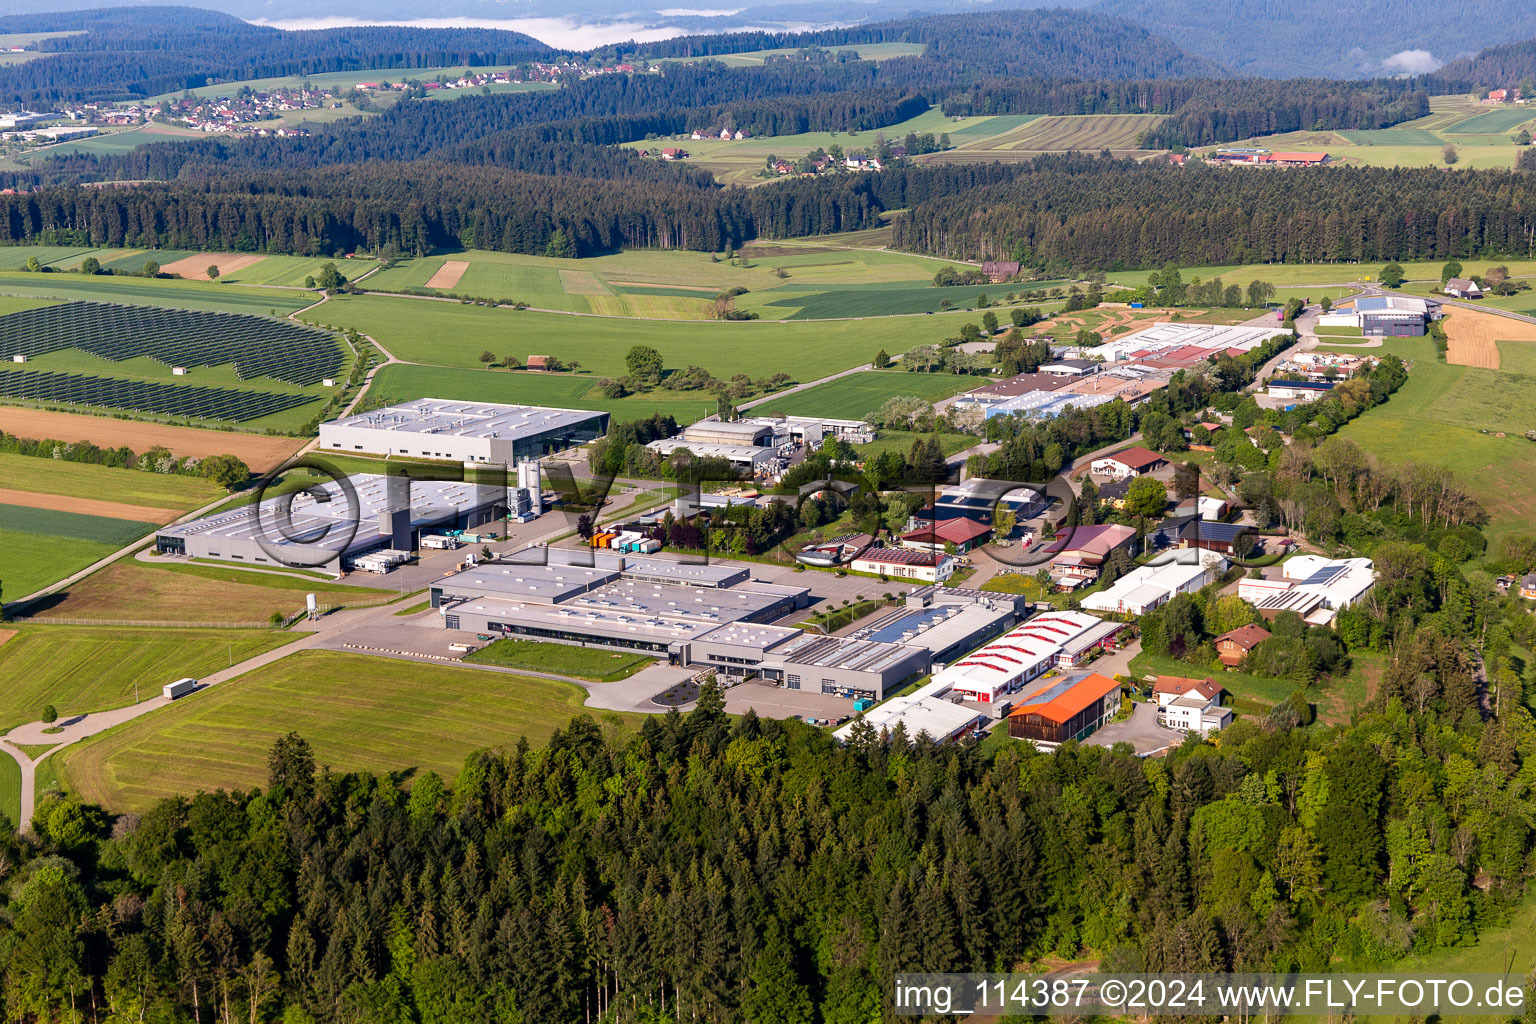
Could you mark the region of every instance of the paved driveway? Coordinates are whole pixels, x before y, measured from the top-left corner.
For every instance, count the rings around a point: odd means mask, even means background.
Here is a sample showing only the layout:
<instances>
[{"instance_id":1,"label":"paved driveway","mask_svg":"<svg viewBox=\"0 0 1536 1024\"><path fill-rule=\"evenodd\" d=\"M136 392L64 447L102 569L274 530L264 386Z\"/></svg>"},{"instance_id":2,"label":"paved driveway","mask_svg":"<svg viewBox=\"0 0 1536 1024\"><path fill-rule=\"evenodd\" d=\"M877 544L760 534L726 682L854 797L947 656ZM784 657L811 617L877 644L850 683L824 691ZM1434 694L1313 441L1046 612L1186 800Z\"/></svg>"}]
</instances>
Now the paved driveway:
<instances>
[{"instance_id":1,"label":"paved driveway","mask_svg":"<svg viewBox=\"0 0 1536 1024\"><path fill-rule=\"evenodd\" d=\"M1108 747L1120 742L1128 742L1133 746L1137 755L1144 756L1161 752L1183 742L1184 733L1157 725L1156 706L1150 703L1136 703L1130 720L1112 723L1102 728L1083 741L1085 745Z\"/></svg>"}]
</instances>

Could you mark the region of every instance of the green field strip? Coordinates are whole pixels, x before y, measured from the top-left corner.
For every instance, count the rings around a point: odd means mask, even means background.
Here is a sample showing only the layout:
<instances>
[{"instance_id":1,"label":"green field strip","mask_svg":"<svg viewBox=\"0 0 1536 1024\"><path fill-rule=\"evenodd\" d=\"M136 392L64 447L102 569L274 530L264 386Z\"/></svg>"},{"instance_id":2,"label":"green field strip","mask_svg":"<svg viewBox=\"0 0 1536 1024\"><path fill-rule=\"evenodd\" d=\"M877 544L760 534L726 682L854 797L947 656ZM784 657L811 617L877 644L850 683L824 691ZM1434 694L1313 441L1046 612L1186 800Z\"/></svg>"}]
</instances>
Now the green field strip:
<instances>
[{"instance_id":1,"label":"green field strip","mask_svg":"<svg viewBox=\"0 0 1536 1024\"><path fill-rule=\"evenodd\" d=\"M1536 119L1536 111L1527 106L1506 109L1498 109L1479 114L1454 122L1441 130L1447 133L1460 135L1488 133L1493 134L1510 132L1517 127L1528 122Z\"/></svg>"},{"instance_id":2,"label":"green field strip","mask_svg":"<svg viewBox=\"0 0 1536 1024\"><path fill-rule=\"evenodd\" d=\"M0 503L0 520L7 530L64 539L97 542L121 547L152 531L154 524L137 521L111 518L57 510L34 508Z\"/></svg>"},{"instance_id":3,"label":"green field strip","mask_svg":"<svg viewBox=\"0 0 1536 1024\"><path fill-rule=\"evenodd\" d=\"M316 296L306 292L235 288L204 282L193 282L170 279L154 280L140 278L52 273L38 274L13 271L0 274L0 292L31 297L46 297L64 300L88 300L170 308L247 313L253 315L283 315L312 304ZM142 267L143 261L135 258L136 268ZM0 255L9 251L0 247Z\"/></svg>"},{"instance_id":4,"label":"green field strip","mask_svg":"<svg viewBox=\"0 0 1536 1024\"><path fill-rule=\"evenodd\" d=\"M247 788L266 785L268 751L277 737L296 730L312 745L317 760L339 771L399 772L407 778L430 770L452 779L469 752L486 747L511 747L522 737L539 744L581 713L585 692L574 684L509 674L324 651L300 651L249 673L235 686L216 686L72 749L60 772L73 790L115 809L140 808L165 795L217 788Z\"/></svg>"},{"instance_id":5,"label":"green field strip","mask_svg":"<svg viewBox=\"0 0 1536 1024\"><path fill-rule=\"evenodd\" d=\"M0 480L7 489L176 509L191 509L211 501L221 493L221 488L199 477L157 473L0 452Z\"/></svg>"},{"instance_id":6,"label":"green field strip","mask_svg":"<svg viewBox=\"0 0 1536 1024\"><path fill-rule=\"evenodd\" d=\"M1386 129L1368 130L1342 130L1335 133L1355 145L1407 145L1444 146L1447 141L1430 130L1395 127Z\"/></svg>"},{"instance_id":7,"label":"green field strip","mask_svg":"<svg viewBox=\"0 0 1536 1024\"><path fill-rule=\"evenodd\" d=\"M780 413L793 416L828 416L846 418L862 417L876 410L889 398L899 396L914 396L930 401L937 401L984 385L988 378L974 375L935 374L889 371L864 371L848 375L778 399L771 399L754 407L755 414Z\"/></svg>"},{"instance_id":8,"label":"green field strip","mask_svg":"<svg viewBox=\"0 0 1536 1024\"><path fill-rule=\"evenodd\" d=\"M65 540L56 536L23 532L9 528L9 515L0 519L0 549L3 553L3 574L0 578L6 600L18 599L70 575L113 553L124 545L75 539ZM150 524L135 524L147 530L151 528Z\"/></svg>"}]
</instances>

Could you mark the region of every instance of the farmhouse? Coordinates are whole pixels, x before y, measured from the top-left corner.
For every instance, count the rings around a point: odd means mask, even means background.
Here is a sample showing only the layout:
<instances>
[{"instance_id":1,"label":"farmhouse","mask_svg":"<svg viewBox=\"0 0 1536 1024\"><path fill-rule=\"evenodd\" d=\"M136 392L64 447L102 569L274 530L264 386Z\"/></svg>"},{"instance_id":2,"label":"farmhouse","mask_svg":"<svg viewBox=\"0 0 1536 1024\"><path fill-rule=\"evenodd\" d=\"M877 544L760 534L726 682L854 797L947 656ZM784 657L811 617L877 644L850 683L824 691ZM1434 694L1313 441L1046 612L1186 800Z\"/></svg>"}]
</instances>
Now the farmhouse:
<instances>
[{"instance_id":1,"label":"farmhouse","mask_svg":"<svg viewBox=\"0 0 1536 1024\"><path fill-rule=\"evenodd\" d=\"M1478 285L1471 280L1459 278L1451 278L1444 284L1444 292L1448 295L1463 299L1474 299L1481 298L1483 293Z\"/></svg>"},{"instance_id":2,"label":"farmhouse","mask_svg":"<svg viewBox=\"0 0 1536 1024\"><path fill-rule=\"evenodd\" d=\"M1277 152L1261 157L1257 162L1264 166L1296 167L1325 166L1331 162L1331 158L1328 153L1306 152Z\"/></svg>"},{"instance_id":3,"label":"farmhouse","mask_svg":"<svg viewBox=\"0 0 1536 1024\"><path fill-rule=\"evenodd\" d=\"M689 155L687 151L680 148L663 148L661 151L661 159L669 161L687 159Z\"/></svg>"},{"instance_id":4,"label":"farmhouse","mask_svg":"<svg viewBox=\"0 0 1536 1024\"><path fill-rule=\"evenodd\" d=\"M1091 465L1090 470L1096 475L1109 477L1114 480L1124 480L1166 467L1168 463L1167 457L1143 447L1137 446L1096 459Z\"/></svg>"},{"instance_id":5,"label":"farmhouse","mask_svg":"<svg viewBox=\"0 0 1536 1024\"><path fill-rule=\"evenodd\" d=\"M1018 261L985 261L982 265L982 272L993 283L1002 283L1013 280L1020 273L1021 265Z\"/></svg>"},{"instance_id":6,"label":"farmhouse","mask_svg":"<svg viewBox=\"0 0 1536 1024\"><path fill-rule=\"evenodd\" d=\"M579 445L606 434L610 414L590 411L424 398L320 424L319 447L334 451L356 451L379 455L401 455L469 462L511 465L520 460Z\"/></svg>"},{"instance_id":7,"label":"farmhouse","mask_svg":"<svg viewBox=\"0 0 1536 1024\"><path fill-rule=\"evenodd\" d=\"M1169 728L1206 735L1229 724L1232 716L1231 710L1220 706L1220 698L1225 691L1211 679L1198 679L1159 675L1152 690L1157 703L1158 723Z\"/></svg>"},{"instance_id":8,"label":"farmhouse","mask_svg":"<svg viewBox=\"0 0 1536 1024\"><path fill-rule=\"evenodd\" d=\"M414 480L405 477L362 474L347 478L345 487L332 480L317 482L299 493L264 499L259 504L221 512L190 522L161 528L155 542L159 554L256 564L288 565L327 571L339 576L362 558L379 550L410 551L419 548L421 534L457 528L471 528L497 521L515 501L505 486Z\"/></svg>"},{"instance_id":9,"label":"farmhouse","mask_svg":"<svg viewBox=\"0 0 1536 1024\"><path fill-rule=\"evenodd\" d=\"M906 548L866 548L852 562L849 567L855 571L934 583L942 582L952 576L958 566L957 560L941 551L917 550Z\"/></svg>"},{"instance_id":10,"label":"farmhouse","mask_svg":"<svg viewBox=\"0 0 1536 1024\"><path fill-rule=\"evenodd\" d=\"M1247 624L1216 637L1215 644L1221 661L1229 668L1238 666L1252 649L1272 635L1269 631L1255 624Z\"/></svg>"},{"instance_id":11,"label":"farmhouse","mask_svg":"<svg viewBox=\"0 0 1536 1024\"><path fill-rule=\"evenodd\" d=\"M1118 712L1121 701L1120 683L1096 672L1082 676L1071 676L1029 697L1010 712L1008 719L1009 735L1014 738L1031 741L1038 748L1048 751L1067 741L1084 739L1110 720Z\"/></svg>"}]
</instances>

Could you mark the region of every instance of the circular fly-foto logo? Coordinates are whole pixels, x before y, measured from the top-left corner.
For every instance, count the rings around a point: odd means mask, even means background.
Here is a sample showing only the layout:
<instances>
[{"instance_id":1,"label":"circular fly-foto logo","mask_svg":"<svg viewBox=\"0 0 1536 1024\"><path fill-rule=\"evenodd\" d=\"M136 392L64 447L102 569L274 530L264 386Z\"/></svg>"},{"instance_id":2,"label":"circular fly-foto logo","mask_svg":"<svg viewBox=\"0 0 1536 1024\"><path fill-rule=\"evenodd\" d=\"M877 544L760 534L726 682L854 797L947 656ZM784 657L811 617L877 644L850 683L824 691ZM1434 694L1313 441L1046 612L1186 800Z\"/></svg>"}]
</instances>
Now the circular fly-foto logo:
<instances>
[{"instance_id":1,"label":"circular fly-foto logo","mask_svg":"<svg viewBox=\"0 0 1536 1024\"><path fill-rule=\"evenodd\" d=\"M342 556L356 536L361 522L361 502L348 476L323 460L303 456L280 467L261 480L255 501L250 507L254 540L266 555L275 562L292 568L312 568L324 565ZM301 469L314 470L329 478L329 483L317 482L267 498L268 489L286 474ZM295 502L302 498L325 508L305 515L301 507L299 514L309 521L302 523L295 520ZM334 512L344 501L345 513L339 515Z\"/></svg>"}]
</instances>

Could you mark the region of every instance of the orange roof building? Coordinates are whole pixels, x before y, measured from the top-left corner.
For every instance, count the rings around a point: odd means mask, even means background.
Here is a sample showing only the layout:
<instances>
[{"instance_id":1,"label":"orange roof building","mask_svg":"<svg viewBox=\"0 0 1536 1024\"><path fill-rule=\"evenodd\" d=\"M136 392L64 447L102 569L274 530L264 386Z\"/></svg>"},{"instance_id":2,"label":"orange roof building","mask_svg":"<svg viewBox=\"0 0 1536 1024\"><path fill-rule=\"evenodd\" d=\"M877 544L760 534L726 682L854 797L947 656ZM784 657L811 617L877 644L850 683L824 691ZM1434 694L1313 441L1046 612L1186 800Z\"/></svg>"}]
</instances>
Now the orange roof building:
<instances>
[{"instance_id":1,"label":"orange roof building","mask_svg":"<svg viewBox=\"0 0 1536 1024\"><path fill-rule=\"evenodd\" d=\"M1118 711L1120 704L1120 683L1097 672L1081 677L1068 677L1031 695L1009 714L1009 733L1013 738L1029 740L1044 749L1052 749L1069 740L1082 740L1111 719Z\"/></svg>"}]
</instances>

